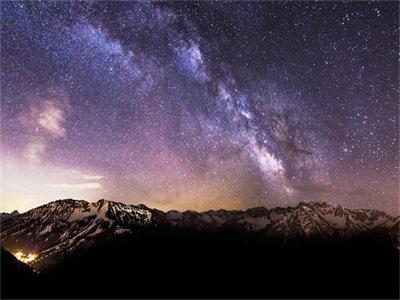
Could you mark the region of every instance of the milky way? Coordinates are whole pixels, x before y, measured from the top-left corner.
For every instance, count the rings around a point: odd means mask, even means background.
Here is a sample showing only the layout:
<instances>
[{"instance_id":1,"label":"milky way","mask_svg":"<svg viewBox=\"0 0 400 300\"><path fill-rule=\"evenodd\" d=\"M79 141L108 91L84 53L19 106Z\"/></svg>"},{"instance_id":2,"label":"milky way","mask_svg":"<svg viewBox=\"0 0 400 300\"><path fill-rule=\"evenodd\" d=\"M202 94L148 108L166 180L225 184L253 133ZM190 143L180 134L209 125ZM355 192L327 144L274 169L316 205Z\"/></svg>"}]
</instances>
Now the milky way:
<instances>
[{"instance_id":1,"label":"milky way","mask_svg":"<svg viewBox=\"0 0 400 300\"><path fill-rule=\"evenodd\" d=\"M399 4L395 2L370 3L366 2L341 3L275 2L56 2L36 1L32 2L2 1L1 6L2 19L1 38L1 135L3 192L1 208L25 210L56 199L68 197L91 200L105 198L134 204L141 203L161 209L243 209L255 206L288 206L303 201L325 201L334 205L382 209L394 214L398 212L399 138L398 102L399 98Z\"/></svg>"}]
</instances>

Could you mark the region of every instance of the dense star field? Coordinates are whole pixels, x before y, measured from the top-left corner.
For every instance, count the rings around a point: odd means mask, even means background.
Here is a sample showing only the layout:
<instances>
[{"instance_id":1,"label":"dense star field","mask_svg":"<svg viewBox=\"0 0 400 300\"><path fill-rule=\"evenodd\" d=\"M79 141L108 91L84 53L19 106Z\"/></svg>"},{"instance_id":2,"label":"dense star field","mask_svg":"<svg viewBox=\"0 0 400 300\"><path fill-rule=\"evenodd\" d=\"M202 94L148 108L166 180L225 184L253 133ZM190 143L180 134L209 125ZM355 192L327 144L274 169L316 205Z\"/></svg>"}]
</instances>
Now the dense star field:
<instances>
[{"instance_id":1,"label":"dense star field","mask_svg":"<svg viewBox=\"0 0 400 300\"><path fill-rule=\"evenodd\" d=\"M399 147L399 2L327 2L321 3L287 2L93 2L1 1L1 95L2 211L26 210L59 198L93 199L106 198L131 204L141 203L160 209L241 209L257 206L269 207L294 205L301 201L322 201L341 206L379 209L398 215Z\"/></svg>"}]
</instances>

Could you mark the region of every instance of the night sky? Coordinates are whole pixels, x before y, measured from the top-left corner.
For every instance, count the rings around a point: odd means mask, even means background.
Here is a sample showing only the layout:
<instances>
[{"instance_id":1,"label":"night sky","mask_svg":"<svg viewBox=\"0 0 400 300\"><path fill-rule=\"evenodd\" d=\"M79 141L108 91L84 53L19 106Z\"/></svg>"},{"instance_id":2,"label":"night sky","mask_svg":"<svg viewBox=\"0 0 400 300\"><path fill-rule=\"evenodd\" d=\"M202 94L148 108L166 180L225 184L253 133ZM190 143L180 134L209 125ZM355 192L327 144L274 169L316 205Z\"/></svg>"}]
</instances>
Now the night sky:
<instances>
[{"instance_id":1,"label":"night sky","mask_svg":"<svg viewBox=\"0 0 400 300\"><path fill-rule=\"evenodd\" d=\"M256 206L272 207L294 205L301 201L322 201L351 208L372 208L398 215L399 202L399 2L290 2L95 2L33 2L1 1L1 97L2 211L26 210L60 198L71 198L95 201L101 198L169 210L245 209Z\"/></svg>"}]
</instances>

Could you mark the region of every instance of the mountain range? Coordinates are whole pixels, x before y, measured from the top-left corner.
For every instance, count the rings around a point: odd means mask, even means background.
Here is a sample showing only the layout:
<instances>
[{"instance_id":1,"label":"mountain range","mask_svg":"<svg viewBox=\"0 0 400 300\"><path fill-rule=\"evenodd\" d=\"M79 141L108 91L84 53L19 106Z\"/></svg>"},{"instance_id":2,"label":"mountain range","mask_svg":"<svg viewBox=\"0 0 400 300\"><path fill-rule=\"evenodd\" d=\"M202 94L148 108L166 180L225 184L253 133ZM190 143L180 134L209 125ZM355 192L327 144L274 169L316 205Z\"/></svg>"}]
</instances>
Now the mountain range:
<instances>
[{"instance_id":1,"label":"mountain range","mask_svg":"<svg viewBox=\"0 0 400 300\"><path fill-rule=\"evenodd\" d=\"M133 235L143 230L151 228L185 228L198 231L210 231L232 229L281 239L285 241L295 239L343 237L350 237L358 233L377 231L389 235L396 244L399 240L399 217L393 217L381 211L364 209L349 209L317 202L307 203L301 203L293 207L267 209L263 207L253 208L244 211L212 210L204 212L187 211L183 212L173 211L164 212L156 209L149 208L144 205L129 205L102 199L93 203L82 200L65 199L55 201L30 210L22 214L14 213L1 218L1 237L2 247L12 252L22 250L27 253L33 252L38 254L38 258L33 264L36 268L40 268L62 256L57 254L70 253L76 249L88 246L103 238L121 235Z\"/></svg>"}]
</instances>

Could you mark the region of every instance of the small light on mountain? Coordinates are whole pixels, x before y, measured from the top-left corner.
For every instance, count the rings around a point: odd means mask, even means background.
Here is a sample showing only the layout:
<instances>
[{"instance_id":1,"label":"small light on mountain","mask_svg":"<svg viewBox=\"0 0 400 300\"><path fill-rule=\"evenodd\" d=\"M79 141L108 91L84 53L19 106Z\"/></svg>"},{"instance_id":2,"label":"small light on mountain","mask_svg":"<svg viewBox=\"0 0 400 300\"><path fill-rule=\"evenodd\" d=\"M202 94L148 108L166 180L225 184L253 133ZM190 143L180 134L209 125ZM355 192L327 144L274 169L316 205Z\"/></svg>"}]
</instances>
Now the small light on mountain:
<instances>
[{"instance_id":1,"label":"small light on mountain","mask_svg":"<svg viewBox=\"0 0 400 300\"><path fill-rule=\"evenodd\" d=\"M23 252L19 251L17 253L16 251L13 255L20 261L27 264L35 260L38 256L38 255L34 253L24 254Z\"/></svg>"}]
</instances>

